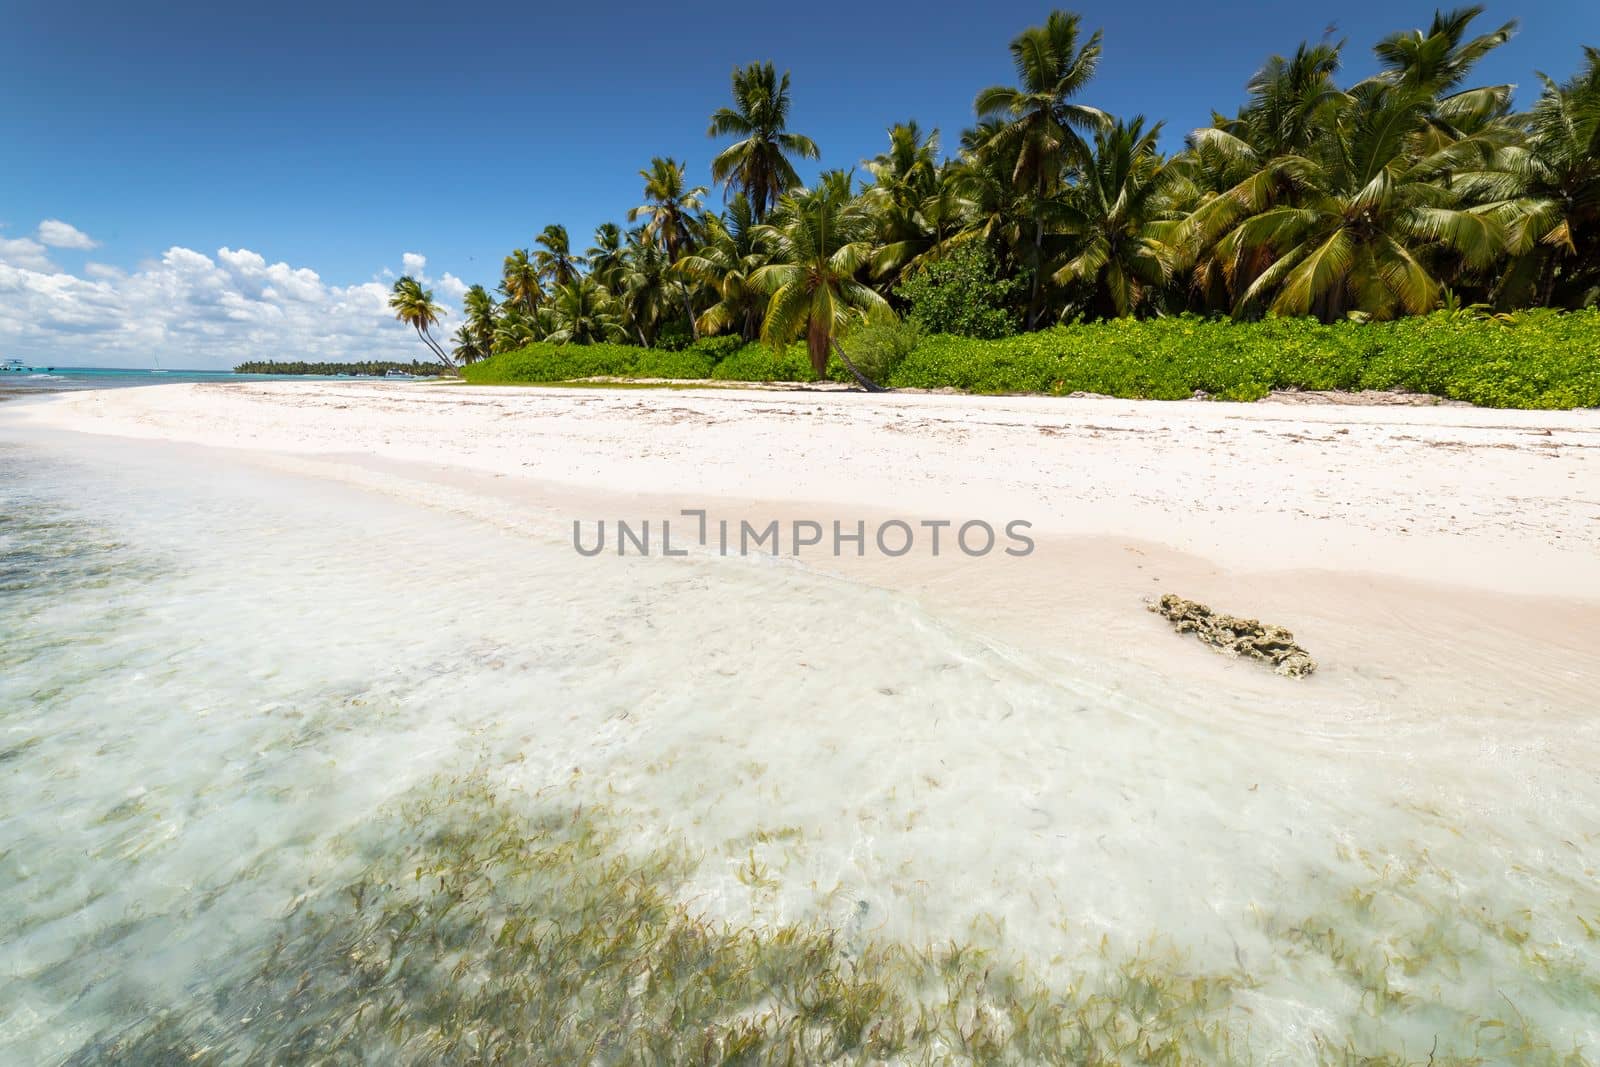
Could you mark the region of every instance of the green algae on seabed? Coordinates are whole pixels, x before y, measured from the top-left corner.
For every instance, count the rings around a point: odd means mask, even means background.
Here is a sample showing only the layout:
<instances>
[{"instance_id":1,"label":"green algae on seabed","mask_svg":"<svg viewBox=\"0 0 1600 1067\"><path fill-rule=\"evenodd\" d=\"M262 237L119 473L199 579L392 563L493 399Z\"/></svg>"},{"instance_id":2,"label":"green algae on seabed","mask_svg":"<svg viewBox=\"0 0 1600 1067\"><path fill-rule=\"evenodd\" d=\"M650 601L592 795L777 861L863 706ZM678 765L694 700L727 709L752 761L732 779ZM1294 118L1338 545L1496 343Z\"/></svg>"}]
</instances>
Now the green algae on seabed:
<instances>
[{"instance_id":1,"label":"green algae on seabed","mask_svg":"<svg viewBox=\"0 0 1600 1067\"><path fill-rule=\"evenodd\" d=\"M1147 609L1168 618L1177 633L1192 633L1204 643L1225 655L1255 659L1270 665L1280 676L1301 677L1313 673L1318 665L1303 648L1295 643L1293 633L1282 627L1263 623L1255 619L1238 617L1215 612L1206 605L1166 593L1157 600L1147 601Z\"/></svg>"},{"instance_id":2,"label":"green algae on seabed","mask_svg":"<svg viewBox=\"0 0 1600 1067\"><path fill-rule=\"evenodd\" d=\"M822 924L742 927L700 917L678 895L699 859L677 842L638 854L625 847L621 813L498 794L481 775L418 789L399 809L343 842L365 866L349 883L302 897L289 906L273 945L195 1001L146 1012L144 1022L84 1045L69 1063L629 1063L1165 1064L1263 1062L1258 1049L1287 1043L1266 1008L1272 974L1203 973L1170 948L1120 954L1106 946L1067 980L1046 981L996 947L953 943L922 947L862 941ZM1316 1004L1302 1062L1330 1064L1589 1064L1572 1036L1544 1033L1508 999L1451 978L1464 964L1484 966L1482 935L1544 965L1534 979L1560 998L1600 998L1597 971L1567 946L1537 942L1528 923L1495 928L1475 915L1480 902L1417 889L1435 870L1362 856L1382 873L1328 911L1292 920L1270 913L1261 920L1283 959L1334 972L1349 989L1344 1003ZM1406 1047L1390 1026L1402 1016L1425 1018L1434 1035L1430 1047ZM1387 943L1359 942L1361 921L1379 912L1392 931Z\"/></svg>"}]
</instances>

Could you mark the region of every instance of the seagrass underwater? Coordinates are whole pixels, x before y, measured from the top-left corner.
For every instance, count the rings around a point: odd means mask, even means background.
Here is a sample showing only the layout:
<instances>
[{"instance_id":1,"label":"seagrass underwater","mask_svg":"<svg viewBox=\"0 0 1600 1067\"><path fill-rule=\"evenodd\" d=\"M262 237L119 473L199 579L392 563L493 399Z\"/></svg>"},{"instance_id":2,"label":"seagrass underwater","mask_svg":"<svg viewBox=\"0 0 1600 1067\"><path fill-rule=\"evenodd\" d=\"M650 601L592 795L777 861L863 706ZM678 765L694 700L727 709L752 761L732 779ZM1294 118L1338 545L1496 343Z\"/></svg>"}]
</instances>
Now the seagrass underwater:
<instances>
[{"instance_id":1,"label":"seagrass underwater","mask_svg":"<svg viewBox=\"0 0 1600 1067\"><path fill-rule=\"evenodd\" d=\"M892 519L870 522L866 520L771 519L763 523L745 519L713 518L707 508L680 509L676 541L671 519L572 520L572 546L580 556L597 557L611 548L617 555L687 557L694 546L722 556L739 555L865 557L870 551L888 559L916 553L933 557L956 554L980 559L998 551L1013 557L1031 556L1037 544L1027 532L1033 523L1019 518L995 524L983 519Z\"/></svg>"}]
</instances>

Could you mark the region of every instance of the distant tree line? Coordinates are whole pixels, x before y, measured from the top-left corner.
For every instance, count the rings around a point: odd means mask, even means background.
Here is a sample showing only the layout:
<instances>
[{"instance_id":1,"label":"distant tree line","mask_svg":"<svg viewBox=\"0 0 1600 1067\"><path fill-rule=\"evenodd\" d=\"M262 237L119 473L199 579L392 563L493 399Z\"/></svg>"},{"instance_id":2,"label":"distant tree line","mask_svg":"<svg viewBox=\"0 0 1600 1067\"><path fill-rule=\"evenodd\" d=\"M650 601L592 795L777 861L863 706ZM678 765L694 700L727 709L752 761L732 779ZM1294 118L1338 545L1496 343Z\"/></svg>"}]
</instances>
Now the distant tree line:
<instances>
[{"instance_id":1,"label":"distant tree line","mask_svg":"<svg viewBox=\"0 0 1600 1067\"><path fill-rule=\"evenodd\" d=\"M1600 301L1600 49L1574 42L1579 69L1564 80L1542 74L1526 110L1513 110L1512 85L1473 85L1473 66L1513 36L1514 21L1477 33L1478 6L1437 13L1425 28L1395 32L1374 45L1377 74L1341 84L1345 42L1323 39L1271 58L1247 81L1244 106L1187 135L1184 149L1167 155L1157 146L1161 123L1115 117L1085 102L1102 55L1101 33L1083 31L1077 15L1058 10L1011 42L1015 83L982 89L954 156L942 153L939 134L909 121L889 127L887 150L854 170L828 170L806 188L793 162L820 157L812 139L788 130L790 79L765 62L734 70L731 105L711 115L708 135L733 140L712 160L711 179L725 188L719 211L676 159L657 157L642 171L642 203L626 211L627 227L603 223L584 252L555 224L506 257L496 290L471 286L456 334L442 343L429 332L442 310L414 277L397 281L392 306L442 363L471 362L539 340L675 348L717 333L781 343L803 338L820 373L833 339L865 321L918 316L917 295L972 309L973 329L986 335L1032 331L1065 322L1192 313L1249 320L1269 316L1383 320L1447 309L1581 308Z\"/></svg>"},{"instance_id":2,"label":"distant tree line","mask_svg":"<svg viewBox=\"0 0 1600 1067\"><path fill-rule=\"evenodd\" d=\"M383 376L392 370L419 376L440 376L449 373L449 368L437 363L374 361L335 363L329 362L281 361L257 361L242 363L234 367L234 372L240 374Z\"/></svg>"}]
</instances>

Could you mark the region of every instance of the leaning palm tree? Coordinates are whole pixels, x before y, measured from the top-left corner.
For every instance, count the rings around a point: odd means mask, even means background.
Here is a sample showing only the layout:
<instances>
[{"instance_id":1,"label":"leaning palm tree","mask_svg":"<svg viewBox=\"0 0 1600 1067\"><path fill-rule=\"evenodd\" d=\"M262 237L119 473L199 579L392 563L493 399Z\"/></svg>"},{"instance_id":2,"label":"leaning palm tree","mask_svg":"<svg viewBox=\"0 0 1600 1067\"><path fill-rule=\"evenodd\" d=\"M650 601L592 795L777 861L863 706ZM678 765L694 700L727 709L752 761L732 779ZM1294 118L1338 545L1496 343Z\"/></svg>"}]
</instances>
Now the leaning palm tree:
<instances>
[{"instance_id":1,"label":"leaning palm tree","mask_svg":"<svg viewBox=\"0 0 1600 1067\"><path fill-rule=\"evenodd\" d=\"M452 369L456 364L432 336L429 329L439 323L443 308L434 302L432 291L426 289L414 278L408 275L399 278L395 283L388 303L398 320L414 328L418 335L443 365Z\"/></svg>"},{"instance_id":2,"label":"leaning palm tree","mask_svg":"<svg viewBox=\"0 0 1600 1067\"><path fill-rule=\"evenodd\" d=\"M1156 235L1154 225L1164 210L1163 197L1178 175L1177 167L1160 155L1157 145L1162 123L1145 130L1143 115L1096 133L1092 159L1069 196L1073 219L1068 227L1076 242L1075 252L1052 278L1058 285L1088 289L1090 311L1101 316L1122 317L1140 309L1169 282L1177 257L1176 251Z\"/></svg>"},{"instance_id":3,"label":"leaning palm tree","mask_svg":"<svg viewBox=\"0 0 1600 1067\"><path fill-rule=\"evenodd\" d=\"M790 103L788 71L779 80L772 63L754 63L732 74L733 108L722 108L713 114L708 131L709 137L738 137L742 139L721 151L712 162L713 179L741 190L749 200L758 222L764 219L771 205L786 191L801 184L790 158L815 159L820 156L816 144L808 137L786 131Z\"/></svg>"},{"instance_id":4,"label":"leaning palm tree","mask_svg":"<svg viewBox=\"0 0 1600 1067\"><path fill-rule=\"evenodd\" d=\"M804 334L813 371L819 378L825 375L831 346L837 348L836 338L864 320L894 320L886 299L856 278L871 258L873 221L859 199L850 196L849 175L824 175L815 190L800 190L782 197L771 222L761 228L761 236L770 249L772 262L755 270L750 281L769 295L762 330L762 339L773 345L786 344Z\"/></svg>"},{"instance_id":5,"label":"leaning palm tree","mask_svg":"<svg viewBox=\"0 0 1600 1067\"><path fill-rule=\"evenodd\" d=\"M668 265L674 263L693 240L695 220L701 209L701 199L706 193L705 187L686 188L684 166L675 159L655 157L649 169L640 171L640 176L645 179L644 195L647 202L629 210L627 218L631 222L643 216L648 220L644 227L644 235L657 243L665 254ZM692 309L687 285L680 275L679 282L684 313L693 337L698 338L698 331Z\"/></svg>"},{"instance_id":6,"label":"leaning palm tree","mask_svg":"<svg viewBox=\"0 0 1600 1067\"><path fill-rule=\"evenodd\" d=\"M564 225L552 224L546 226L534 242L540 247L534 257L539 277L548 281L554 286L565 286L576 280L584 263L584 257L572 254L568 233Z\"/></svg>"},{"instance_id":7,"label":"leaning palm tree","mask_svg":"<svg viewBox=\"0 0 1600 1067\"><path fill-rule=\"evenodd\" d=\"M993 86L978 93L974 106L980 119L1000 119L990 150L1015 156L1012 182L1030 196L1033 244L1029 264L1034 271L1029 316L1029 327L1036 326L1041 314L1040 289L1044 260L1044 242L1049 202L1058 194L1069 171L1088 160L1089 148L1081 133L1106 126L1107 115L1096 108L1071 102L1093 77L1101 54L1101 33L1096 31L1079 47L1079 16L1059 10L1051 13L1043 26L1029 28L1011 42L1010 49L1019 82L1018 86Z\"/></svg>"}]
</instances>

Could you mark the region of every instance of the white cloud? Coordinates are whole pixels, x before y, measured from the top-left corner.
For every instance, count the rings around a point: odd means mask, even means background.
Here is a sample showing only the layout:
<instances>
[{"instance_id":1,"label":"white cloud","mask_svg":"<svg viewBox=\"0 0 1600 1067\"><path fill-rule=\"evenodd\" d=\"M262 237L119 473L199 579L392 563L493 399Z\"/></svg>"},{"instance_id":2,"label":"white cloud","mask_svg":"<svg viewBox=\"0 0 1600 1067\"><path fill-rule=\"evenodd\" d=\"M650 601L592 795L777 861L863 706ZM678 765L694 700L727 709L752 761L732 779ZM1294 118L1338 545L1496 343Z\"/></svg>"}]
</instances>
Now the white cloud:
<instances>
[{"instance_id":1,"label":"white cloud","mask_svg":"<svg viewBox=\"0 0 1600 1067\"><path fill-rule=\"evenodd\" d=\"M244 361L266 359L324 361L430 359L430 355L410 330L396 322L388 306L389 285L378 279L345 287L326 283L314 269L270 262L250 249L219 248L213 257L178 245L129 272L91 261L80 274L63 272L50 263L45 245L28 238L0 239L0 351L32 363L52 365L150 366L156 356L168 368L223 369ZM436 285L442 300L453 303L467 287L447 272ZM410 252L403 258L407 269L426 263L423 256ZM452 328L449 311L436 332L442 343Z\"/></svg>"},{"instance_id":2,"label":"white cloud","mask_svg":"<svg viewBox=\"0 0 1600 1067\"><path fill-rule=\"evenodd\" d=\"M80 250L88 250L97 247L98 243L87 234L66 222L54 219L46 219L39 224L37 234L39 242L51 247Z\"/></svg>"},{"instance_id":3,"label":"white cloud","mask_svg":"<svg viewBox=\"0 0 1600 1067\"><path fill-rule=\"evenodd\" d=\"M449 272L445 272L437 283L437 289L448 302L458 305L462 300L469 287L463 280Z\"/></svg>"},{"instance_id":4,"label":"white cloud","mask_svg":"<svg viewBox=\"0 0 1600 1067\"><path fill-rule=\"evenodd\" d=\"M425 277L426 255L410 252L405 252L402 257L402 263L403 273L421 279Z\"/></svg>"},{"instance_id":5,"label":"white cloud","mask_svg":"<svg viewBox=\"0 0 1600 1067\"><path fill-rule=\"evenodd\" d=\"M45 246L39 242L30 238L20 238L10 239L0 236L0 263L30 270L48 272L55 269L49 258L48 252Z\"/></svg>"}]
</instances>

